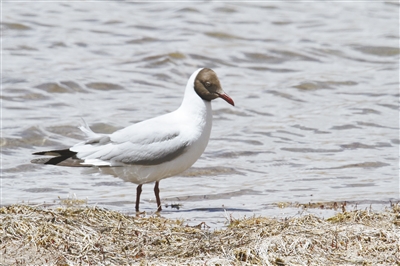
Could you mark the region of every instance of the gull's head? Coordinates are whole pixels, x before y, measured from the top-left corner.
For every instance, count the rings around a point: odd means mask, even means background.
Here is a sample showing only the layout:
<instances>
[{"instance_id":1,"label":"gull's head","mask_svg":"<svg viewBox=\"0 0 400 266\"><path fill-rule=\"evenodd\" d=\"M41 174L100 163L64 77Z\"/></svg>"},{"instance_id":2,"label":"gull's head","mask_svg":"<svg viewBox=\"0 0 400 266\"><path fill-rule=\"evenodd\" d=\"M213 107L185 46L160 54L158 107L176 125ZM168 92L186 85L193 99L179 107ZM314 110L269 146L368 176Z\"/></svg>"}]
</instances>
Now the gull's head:
<instances>
[{"instance_id":1,"label":"gull's head","mask_svg":"<svg viewBox=\"0 0 400 266\"><path fill-rule=\"evenodd\" d=\"M234 106L233 100L223 91L218 78L216 74L213 70L207 68L203 68L203 69L199 71L195 79L194 84L194 89L196 92L203 100L210 101L217 98L221 98L233 106Z\"/></svg>"}]
</instances>

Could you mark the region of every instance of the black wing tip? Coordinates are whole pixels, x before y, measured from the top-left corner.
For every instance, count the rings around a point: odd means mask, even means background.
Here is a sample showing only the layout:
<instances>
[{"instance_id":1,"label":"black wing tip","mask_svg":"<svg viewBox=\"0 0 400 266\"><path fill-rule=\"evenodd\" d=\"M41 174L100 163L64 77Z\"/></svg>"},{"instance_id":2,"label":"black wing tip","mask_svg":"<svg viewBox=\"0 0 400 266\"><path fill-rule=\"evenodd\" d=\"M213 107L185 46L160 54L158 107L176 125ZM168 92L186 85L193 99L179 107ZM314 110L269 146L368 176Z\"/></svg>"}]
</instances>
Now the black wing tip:
<instances>
[{"instance_id":1,"label":"black wing tip","mask_svg":"<svg viewBox=\"0 0 400 266\"><path fill-rule=\"evenodd\" d=\"M42 158L31 160L32 163L47 164L57 165L58 163L63 162L63 161L76 155L77 153L78 152L74 152L69 149L66 149L62 150L56 150L48 151L36 152L32 154L35 155L41 155L54 156L54 158Z\"/></svg>"},{"instance_id":2,"label":"black wing tip","mask_svg":"<svg viewBox=\"0 0 400 266\"><path fill-rule=\"evenodd\" d=\"M36 152L32 153L32 155L44 155L47 153L45 152Z\"/></svg>"},{"instance_id":3,"label":"black wing tip","mask_svg":"<svg viewBox=\"0 0 400 266\"><path fill-rule=\"evenodd\" d=\"M56 150L44 151L32 153L34 155L39 155L56 156L72 156L76 154L76 152L74 152L69 149L64 149L60 150Z\"/></svg>"}]
</instances>

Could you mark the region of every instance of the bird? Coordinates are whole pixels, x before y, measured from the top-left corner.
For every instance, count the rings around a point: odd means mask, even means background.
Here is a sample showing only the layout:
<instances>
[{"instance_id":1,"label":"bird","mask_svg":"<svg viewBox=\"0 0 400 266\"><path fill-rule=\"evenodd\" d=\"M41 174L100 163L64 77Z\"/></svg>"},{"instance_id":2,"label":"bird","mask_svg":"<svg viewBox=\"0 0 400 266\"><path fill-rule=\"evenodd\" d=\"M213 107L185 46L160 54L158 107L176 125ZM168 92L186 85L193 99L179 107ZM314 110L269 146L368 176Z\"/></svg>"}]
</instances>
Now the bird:
<instances>
[{"instance_id":1,"label":"bird","mask_svg":"<svg viewBox=\"0 0 400 266\"><path fill-rule=\"evenodd\" d=\"M160 180L177 175L189 168L198 160L204 151L209 141L212 125L212 110L211 101L218 98L225 100L229 105L235 105L231 97L223 91L219 80L215 72L209 68L198 68L190 77L187 83L181 105L175 111L139 122L109 134L102 134L93 132L85 121L84 126L78 127L86 134L87 139L69 148L32 153L33 155L53 156L51 157L37 158L30 161L33 163L64 166L94 167L104 173L113 174L126 181L137 184L135 210L139 213L139 207L142 185L155 182L154 189L158 213L162 210L159 185Z\"/></svg>"}]
</instances>

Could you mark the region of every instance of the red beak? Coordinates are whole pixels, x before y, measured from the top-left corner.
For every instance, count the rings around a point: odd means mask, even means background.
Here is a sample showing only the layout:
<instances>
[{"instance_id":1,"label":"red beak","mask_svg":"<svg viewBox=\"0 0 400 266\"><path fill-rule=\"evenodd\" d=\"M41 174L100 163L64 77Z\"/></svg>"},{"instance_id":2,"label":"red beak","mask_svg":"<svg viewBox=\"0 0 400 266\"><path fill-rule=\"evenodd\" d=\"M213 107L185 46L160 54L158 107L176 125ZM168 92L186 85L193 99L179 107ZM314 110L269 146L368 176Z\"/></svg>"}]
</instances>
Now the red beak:
<instances>
[{"instance_id":1,"label":"red beak","mask_svg":"<svg viewBox=\"0 0 400 266\"><path fill-rule=\"evenodd\" d=\"M234 102L231 97L226 94L226 93L222 91L223 92L219 93L217 91L218 96L223 99L227 102L233 106L234 106Z\"/></svg>"}]
</instances>

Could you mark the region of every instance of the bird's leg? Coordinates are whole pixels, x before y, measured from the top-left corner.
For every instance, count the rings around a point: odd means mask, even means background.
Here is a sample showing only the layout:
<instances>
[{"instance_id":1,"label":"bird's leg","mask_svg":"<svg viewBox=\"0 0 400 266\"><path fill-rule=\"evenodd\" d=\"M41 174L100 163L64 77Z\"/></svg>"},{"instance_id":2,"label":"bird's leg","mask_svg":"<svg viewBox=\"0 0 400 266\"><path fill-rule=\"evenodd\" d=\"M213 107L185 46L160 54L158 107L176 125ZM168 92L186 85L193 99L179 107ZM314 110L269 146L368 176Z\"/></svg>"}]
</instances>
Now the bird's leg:
<instances>
[{"instance_id":1,"label":"bird's leg","mask_svg":"<svg viewBox=\"0 0 400 266\"><path fill-rule=\"evenodd\" d=\"M159 196L159 181L156 181L155 184L154 188L154 192L156 197L157 207L157 212L160 212L162 210L160 197Z\"/></svg>"},{"instance_id":2,"label":"bird's leg","mask_svg":"<svg viewBox=\"0 0 400 266\"><path fill-rule=\"evenodd\" d=\"M140 198L142 190L142 184L141 184L137 186L136 202L135 208L137 213L138 211L139 213L139 208Z\"/></svg>"}]
</instances>

